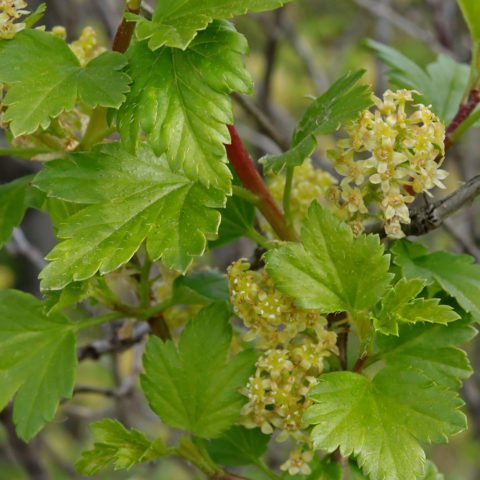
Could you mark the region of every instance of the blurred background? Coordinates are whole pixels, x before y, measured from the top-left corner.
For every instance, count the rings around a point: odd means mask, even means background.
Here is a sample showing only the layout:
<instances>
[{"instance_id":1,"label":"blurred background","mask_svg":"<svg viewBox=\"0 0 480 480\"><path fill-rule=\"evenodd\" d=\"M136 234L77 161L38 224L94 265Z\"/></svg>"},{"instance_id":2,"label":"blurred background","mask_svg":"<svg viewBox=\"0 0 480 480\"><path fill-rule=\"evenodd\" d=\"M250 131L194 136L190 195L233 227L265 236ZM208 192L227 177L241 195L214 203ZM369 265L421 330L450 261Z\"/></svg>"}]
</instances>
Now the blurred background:
<instances>
[{"instance_id":1,"label":"blurred background","mask_svg":"<svg viewBox=\"0 0 480 480\"><path fill-rule=\"evenodd\" d=\"M350 70L365 68L367 80L380 95L387 87L384 67L364 45L364 39L371 38L392 46L419 64L426 65L441 52L468 64L470 56L469 35L454 0L300 0L276 12L243 17L236 21L237 28L247 36L252 49L246 61L256 83L254 98L234 98L238 130L256 159L267 153L278 153L278 144L287 146L296 122L308 104L308 96L318 96L339 76ZM91 440L87 426L91 421L106 417L117 417L126 425L132 425L156 436L163 429L131 383L139 369L141 345L128 352L104 357L98 362L87 360L81 363L78 384L98 385L100 394L82 394L81 387L74 399L62 408L55 422L48 426L31 445L25 445L15 437L8 409L0 415L0 480L80 479L71 465ZM0 252L0 289L15 287L39 295L37 276L43 264L43 257L55 243L48 217L37 211L30 211L8 246ZM480 480L480 338L467 347L476 372L465 384L463 393L470 422L470 431L452 439L449 444L435 447L428 453L448 480ZM66 26L69 41L75 40L87 24L95 27L103 45L108 46L120 21L124 2L120 0L47 0L47 13L43 21L49 29L57 25ZM480 260L480 220L477 205L465 208L438 230L421 239L434 249L443 248L467 252ZM480 147L478 130L472 130L448 155L446 168L451 174L448 181L451 189L480 172ZM177 480L202 478L187 466L168 460L152 466L136 468L129 473L107 474L100 478ZM39 170L39 163L0 156L0 184ZM252 245L247 241L241 241L218 250L213 260L222 268L233 259L252 254ZM335 140L324 137L313 159L320 167L329 168L323 153ZM278 463L278 453L282 446L273 442L269 454L272 465ZM273 142L265 122L276 132L277 143ZM110 388L114 394L103 395L101 390ZM29 1L32 10L41 2Z\"/></svg>"}]
</instances>

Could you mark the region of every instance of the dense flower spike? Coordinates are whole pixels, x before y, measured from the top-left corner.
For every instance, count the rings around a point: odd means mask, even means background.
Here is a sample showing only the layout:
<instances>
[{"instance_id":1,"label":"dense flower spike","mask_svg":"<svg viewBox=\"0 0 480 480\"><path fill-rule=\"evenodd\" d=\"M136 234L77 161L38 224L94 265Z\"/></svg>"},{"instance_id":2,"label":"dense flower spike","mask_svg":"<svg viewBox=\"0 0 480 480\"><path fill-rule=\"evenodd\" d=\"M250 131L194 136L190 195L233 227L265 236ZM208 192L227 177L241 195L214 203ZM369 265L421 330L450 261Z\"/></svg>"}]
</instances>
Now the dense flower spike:
<instances>
[{"instance_id":1,"label":"dense flower spike","mask_svg":"<svg viewBox=\"0 0 480 480\"><path fill-rule=\"evenodd\" d=\"M24 0L0 0L0 39L10 39L14 37L16 33L22 30L26 27L25 23L17 22L19 18L30 13L29 11L24 9L28 6Z\"/></svg>"},{"instance_id":2,"label":"dense flower spike","mask_svg":"<svg viewBox=\"0 0 480 480\"><path fill-rule=\"evenodd\" d=\"M280 441L291 437L297 445L282 468L293 474L309 472L308 464L311 454L307 432L302 424L302 416L311 403L306 396L311 387L317 384L317 379L324 369L324 359L337 351L336 344L336 334L325 329L326 319L316 311L302 309L296 306L294 301L276 290L266 272L256 272L248 270L250 266L245 260L239 260L230 266L228 273L231 299L235 312L250 330L246 337L248 339L256 338L258 346L267 350L256 363L256 372L249 380L244 392L249 401L242 410L244 425L248 427L260 427L264 433L271 433L276 429L282 433L277 437Z\"/></svg>"},{"instance_id":3,"label":"dense flower spike","mask_svg":"<svg viewBox=\"0 0 480 480\"><path fill-rule=\"evenodd\" d=\"M246 336L246 340L257 339L257 345L262 348L270 348L286 344L296 337L298 333L310 328L318 333L323 331L327 320L316 311L303 309L297 306L292 298L287 297L282 294L274 287L273 282L268 276L266 272L256 272L248 270L250 266L244 259L240 259L231 265L228 270L228 277L232 304L235 312L243 321L249 330Z\"/></svg>"},{"instance_id":4,"label":"dense flower spike","mask_svg":"<svg viewBox=\"0 0 480 480\"><path fill-rule=\"evenodd\" d=\"M376 202L381 213L387 235L392 238L401 238L403 234L401 225L410 223L408 205L414 201L414 194L427 193L434 187L445 188L442 182L447 177L447 172L439 168L444 154L445 128L436 115L425 105L413 105L413 91L401 90L394 92L389 90L385 92L383 100L375 97L376 109L372 112L366 109L357 119L345 128L349 138L339 140L337 151L329 152L337 171L344 176L339 188L339 203L345 219L353 223L356 234L360 231L359 223L369 217L367 205Z\"/></svg>"}]
</instances>

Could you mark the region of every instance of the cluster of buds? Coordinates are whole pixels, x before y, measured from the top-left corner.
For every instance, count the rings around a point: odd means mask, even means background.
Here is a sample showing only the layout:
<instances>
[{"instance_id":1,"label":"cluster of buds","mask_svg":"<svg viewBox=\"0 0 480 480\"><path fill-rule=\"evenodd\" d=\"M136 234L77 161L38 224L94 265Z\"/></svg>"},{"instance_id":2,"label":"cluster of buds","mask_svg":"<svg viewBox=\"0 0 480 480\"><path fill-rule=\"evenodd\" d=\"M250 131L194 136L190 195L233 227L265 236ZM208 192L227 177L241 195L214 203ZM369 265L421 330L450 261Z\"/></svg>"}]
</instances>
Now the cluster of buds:
<instances>
[{"instance_id":1,"label":"cluster of buds","mask_svg":"<svg viewBox=\"0 0 480 480\"><path fill-rule=\"evenodd\" d=\"M280 345L284 345L291 341L300 332L308 328L316 331L323 332L326 319L318 311L305 309L298 307L293 299L282 294L275 288L273 281L265 271L258 272L249 270L250 266L245 259L240 259L232 264L227 270L229 283L231 301L236 315L241 319L249 330L245 337L246 342L256 339L259 348L274 348Z\"/></svg>"},{"instance_id":2,"label":"cluster of buds","mask_svg":"<svg viewBox=\"0 0 480 480\"><path fill-rule=\"evenodd\" d=\"M310 159L307 159L303 164L295 169L295 173L292 184L291 203L291 210L294 222L298 228L306 215L310 204L315 200L325 204L328 200L328 195L332 187L337 184L337 180L327 172L314 167ZM281 174L271 176L269 183L269 188L274 198L281 203L285 186L285 176Z\"/></svg>"},{"instance_id":3,"label":"cluster of buds","mask_svg":"<svg viewBox=\"0 0 480 480\"><path fill-rule=\"evenodd\" d=\"M368 206L374 202L378 205L384 224L387 235L392 238L399 238L403 237L402 224L410 223L408 205L413 202L415 195L423 192L428 193L434 187L445 188L442 182L448 173L440 168L444 153L444 143L445 131L444 126L435 114L426 106L413 104L413 92L406 90L393 91L387 90L383 99L375 98L376 107L373 112L366 110L353 122L345 128L349 137L339 141L337 150L330 153L336 170L344 177L337 190L336 199L345 220L350 221L356 233L360 233L362 222L370 216Z\"/></svg>"},{"instance_id":4,"label":"cluster of buds","mask_svg":"<svg viewBox=\"0 0 480 480\"><path fill-rule=\"evenodd\" d=\"M79 38L70 44L70 47L82 66L86 65L89 61L103 53L106 49L99 44L97 32L91 27L87 26L82 31Z\"/></svg>"},{"instance_id":5,"label":"cluster of buds","mask_svg":"<svg viewBox=\"0 0 480 480\"><path fill-rule=\"evenodd\" d=\"M300 473L308 474L310 469L308 464L312 458L312 452L308 432L302 422L302 415L312 402L306 397L310 389L317 384L317 379L324 369L324 359L337 352L336 341L336 334L326 329L326 319L317 311L298 308L292 299L281 294L274 286L273 282L265 271L259 272L250 271L248 262L240 260L231 265L228 270L228 275L231 300L235 313L241 318L248 330L245 340L256 340L257 346L265 350L256 364L256 369L243 391L248 400L242 410L242 423L249 428L259 427L265 434L271 434L275 430L279 431L278 442L290 438L295 442L295 448L281 468L293 475Z\"/></svg>"},{"instance_id":6,"label":"cluster of buds","mask_svg":"<svg viewBox=\"0 0 480 480\"><path fill-rule=\"evenodd\" d=\"M19 18L30 13L29 11L24 9L28 6L24 0L0 0L0 39L10 39L14 37L16 33L24 29L26 25L21 22L16 22Z\"/></svg>"}]
</instances>

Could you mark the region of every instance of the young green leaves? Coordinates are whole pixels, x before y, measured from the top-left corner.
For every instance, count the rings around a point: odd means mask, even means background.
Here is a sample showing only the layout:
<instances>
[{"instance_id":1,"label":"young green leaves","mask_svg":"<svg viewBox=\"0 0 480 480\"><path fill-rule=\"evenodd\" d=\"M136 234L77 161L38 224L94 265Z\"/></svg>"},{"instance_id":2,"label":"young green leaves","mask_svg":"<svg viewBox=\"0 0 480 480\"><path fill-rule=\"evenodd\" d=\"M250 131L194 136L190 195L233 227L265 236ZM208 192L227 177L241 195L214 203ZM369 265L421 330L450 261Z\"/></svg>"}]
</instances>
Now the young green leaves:
<instances>
[{"instance_id":1,"label":"young green leaves","mask_svg":"<svg viewBox=\"0 0 480 480\"><path fill-rule=\"evenodd\" d=\"M206 235L216 235L220 221L220 215L215 209L225 206L225 194L213 188L208 189L199 183L191 180L180 172L173 172L165 157L158 157L145 145L140 146L135 156L125 152L120 144L109 144L87 153L71 155L69 159L51 162L37 178L36 185L51 196L75 203L89 205L63 222L57 234L62 240L47 257L52 262L41 272L42 288L55 290L63 288L70 282L86 280L99 271L103 274L113 271L130 260L141 244L146 238L148 251L153 261L161 258L168 267L183 271L190 265L194 256L201 255L206 247Z\"/></svg>"},{"instance_id":2,"label":"young green leaves","mask_svg":"<svg viewBox=\"0 0 480 480\"><path fill-rule=\"evenodd\" d=\"M136 43L128 50L129 73L134 80L131 91L118 114L118 123L123 142L133 151L139 141L142 130L156 153L165 152L173 173L182 170L188 178L199 181L207 186L212 185L228 193L231 189L231 175L226 163L227 159L224 144L231 141L226 125L233 123L233 117L230 96L231 92L249 93L252 85L250 77L243 65L243 55L247 49L247 44L243 36L237 33L229 22L214 22L208 29L200 33L186 51L165 47L152 53L145 42Z\"/></svg>"},{"instance_id":3,"label":"young green leaves","mask_svg":"<svg viewBox=\"0 0 480 480\"><path fill-rule=\"evenodd\" d=\"M362 70L352 73L346 74L333 83L327 91L311 103L297 127L292 138L292 148L288 151L279 155L269 155L263 158L262 162L266 168L278 173L284 166L293 167L301 165L305 159L311 155L316 146L315 136L330 134L339 129L342 124L354 120L360 112L370 107L373 103L370 87L366 85L356 85L365 72Z\"/></svg>"},{"instance_id":4,"label":"young green leaves","mask_svg":"<svg viewBox=\"0 0 480 480\"><path fill-rule=\"evenodd\" d=\"M258 354L252 350L247 350L237 355L226 363L232 337L232 331L229 321L229 311L225 303L216 303L204 309L188 323L180 338L178 349L172 341L162 342L157 337L152 337L147 345L144 360L145 372L141 379L142 388L151 407L165 423L173 427L180 428L202 438L214 438L233 425L238 418L245 399L238 391L241 386L245 385L253 369Z\"/></svg>"},{"instance_id":5,"label":"young green leaves","mask_svg":"<svg viewBox=\"0 0 480 480\"><path fill-rule=\"evenodd\" d=\"M138 16L130 16L138 22L136 30L137 38L143 40L148 39L149 48L155 50L163 46L177 48L185 50L196 36L199 31L203 30L214 20L226 19L252 12L258 12L278 8L292 0L185 0L181 2L177 0L164 0L157 3L151 21Z\"/></svg>"},{"instance_id":6,"label":"young green leaves","mask_svg":"<svg viewBox=\"0 0 480 480\"><path fill-rule=\"evenodd\" d=\"M25 30L16 35L13 40L0 40L0 82L10 85L2 105L7 107L3 120L10 123L10 128L14 136L32 133L39 128L47 128L52 120L64 111L72 111L78 99L91 109L98 106L117 108L122 104L129 89L130 78L121 71L127 62L121 54L113 52L106 52L89 62L85 67L81 67L78 60L65 42L52 34L36 30Z\"/></svg>"},{"instance_id":7,"label":"young green leaves","mask_svg":"<svg viewBox=\"0 0 480 480\"><path fill-rule=\"evenodd\" d=\"M447 436L462 431L466 425L466 418L459 410L463 403L455 393L434 385L430 380L413 370L399 370L385 367L371 380L365 376L350 372L338 372L325 374L320 377L320 383L310 392L310 397L315 403L305 414L304 419L309 424L315 425L312 436L315 447L332 452L339 448L342 455L355 455L361 467L371 480L411 480L423 475L425 455L419 442L443 442Z\"/></svg>"},{"instance_id":8,"label":"young green leaves","mask_svg":"<svg viewBox=\"0 0 480 480\"><path fill-rule=\"evenodd\" d=\"M435 281L450 295L455 298L462 308L473 315L474 319L478 321L480 317L480 298L479 294L480 284L480 267L471 256L463 255L457 255L446 252L436 252L429 255L426 248L421 245L402 240L393 245L394 262L401 267L403 274L408 278L420 277L430 281Z\"/></svg>"},{"instance_id":9,"label":"young green leaves","mask_svg":"<svg viewBox=\"0 0 480 480\"><path fill-rule=\"evenodd\" d=\"M349 226L338 219L330 212L316 203L312 203L302 229L302 243L288 245L267 253L266 257L267 269L279 290L296 299L298 305L304 308L318 309L325 313L344 311L353 312L370 308L379 300L390 283L392 276L388 272L390 261L389 256L385 254L378 237L373 235L363 235L355 239Z\"/></svg>"},{"instance_id":10,"label":"young green leaves","mask_svg":"<svg viewBox=\"0 0 480 480\"><path fill-rule=\"evenodd\" d=\"M404 323L411 323L424 322L445 324L460 319L459 315L449 305L441 305L439 299L435 298L428 299L422 298L417 298L425 286L425 280L419 279L406 280L402 278L397 283L382 299L380 308L378 314L374 315L374 325L376 330L388 335L391 334L398 336L399 324Z\"/></svg>"},{"instance_id":11,"label":"young green leaves","mask_svg":"<svg viewBox=\"0 0 480 480\"><path fill-rule=\"evenodd\" d=\"M161 440L157 439L153 441L149 440L143 433L135 429L128 430L116 420L110 419L107 419L91 424L91 428L96 439L93 449L83 452L82 456L76 465L77 470L84 475L92 476L97 474L106 467L113 466L115 470L127 470L137 464L154 460L167 454L168 450Z\"/></svg>"},{"instance_id":12,"label":"young green leaves","mask_svg":"<svg viewBox=\"0 0 480 480\"><path fill-rule=\"evenodd\" d=\"M379 351L375 356L387 364L398 369L407 369L413 366L428 378L437 384L453 389L459 388L463 380L467 379L473 372L466 352L457 347L465 344L475 336L477 332L470 324L471 319L460 320L448 325L430 325L426 324L410 325L402 325L399 329L398 336L390 336L378 335L376 341Z\"/></svg>"},{"instance_id":13,"label":"young green leaves","mask_svg":"<svg viewBox=\"0 0 480 480\"><path fill-rule=\"evenodd\" d=\"M17 428L17 433L23 440L28 441L48 422L52 421L61 399L71 397L73 391L77 358L76 354L75 325L59 312L46 316L42 303L30 295L17 291L0 291L0 349L2 353L0 357L0 410L4 408L15 394L13 418Z\"/></svg>"}]
</instances>

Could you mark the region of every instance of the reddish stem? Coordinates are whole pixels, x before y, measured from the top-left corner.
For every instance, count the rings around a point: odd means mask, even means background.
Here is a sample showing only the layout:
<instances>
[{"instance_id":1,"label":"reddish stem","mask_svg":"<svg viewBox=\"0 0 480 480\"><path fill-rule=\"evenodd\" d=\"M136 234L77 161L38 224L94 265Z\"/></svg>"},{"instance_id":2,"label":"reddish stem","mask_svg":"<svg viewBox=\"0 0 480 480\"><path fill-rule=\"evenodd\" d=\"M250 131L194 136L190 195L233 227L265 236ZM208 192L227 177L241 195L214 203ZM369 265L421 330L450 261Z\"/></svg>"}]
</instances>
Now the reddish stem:
<instances>
[{"instance_id":1,"label":"reddish stem","mask_svg":"<svg viewBox=\"0 0 480 480\"><path fill-rule=\"evenodd\" d=\"M259 199L258 208L263 215L270 224L280 239L288 241L298 241L298 237L295 231L287 225L283 214L256 168L252 159L246 150L234 126L228 126L231 137L231 144L225 145L230 163L241 181L244 187L256 195Z\"/></svg>"},{"instance_id":2,"label":"reddish stem","mask_svg":"<svg viewBox=\"0 0 480 480\"><path fill-rule=\"evenodd\" d=\"M352 371L357 373L361 373L365 364L368 359L368 354L365 352L361 354L357 360L352 370Z\"/></svg>"},{"instance_id":3,"label":"reddish stem","mask_svg":"<svg viewBox=\"0 0 480 480\"><path fill-rule=\"evenodd\" d=\"M446 131L445 146L446 151L451 147L453 143L452 136L458 128L470 115L475 109L480 102L480 92L477 88L473 88L470 92L466 101L461 104L455 116L449 125Z\"/></svg>"},{"instance_id":4,"label":"reddish stem","mask_svg":"<svg viewBox=\"0 0 480 480\"><path fill-rule=\"evenodd\" d=\"M117 52L124 53L128 48L130 44L136 26L136 22L127 21L124 17L115 35L112 46L112 50ZM140 8L134 9L127 5L126 12L139 15L140 11Z\"/></svg>"}]
</instances>

